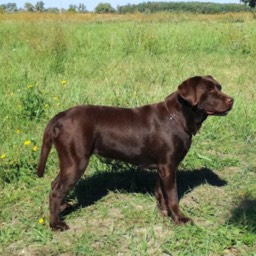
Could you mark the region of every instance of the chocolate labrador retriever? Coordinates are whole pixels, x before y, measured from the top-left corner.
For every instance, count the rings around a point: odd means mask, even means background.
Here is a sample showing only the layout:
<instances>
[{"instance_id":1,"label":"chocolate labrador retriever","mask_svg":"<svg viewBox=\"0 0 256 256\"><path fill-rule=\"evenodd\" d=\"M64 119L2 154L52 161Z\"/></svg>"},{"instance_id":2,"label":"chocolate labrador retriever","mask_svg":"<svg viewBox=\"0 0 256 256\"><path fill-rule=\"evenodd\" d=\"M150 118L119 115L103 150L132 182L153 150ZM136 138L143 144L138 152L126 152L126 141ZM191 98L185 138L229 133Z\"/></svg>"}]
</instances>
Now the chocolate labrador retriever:
<instances>
[{"instance_id":1,"label":"chocolate labrador retriever","mask_svg":"<svg viewBox=\"0 0 256 256\"><path fill-rule=\"evenodd\" d=\"M178 224L190 221L187 217L183 216L179 208L176 181L176 172L179 164L185 156L190 148L192 136L196 134L205 119L210 115L225 115L232 108L233 99L222 92L220 84L210 76L196 76L188 79L178 86L178 89L167 97L162 102L135 108L126 108L86 105L76 106L58 114L50 120L45 130L37 173L39 177L43 176L47 158L53 143L57 150L60 164L60 172L52 184L52 190L49 197L50 211L50 227L54 230L68 230L67 224L60 220L59 214L68 204L63 203L64 198L71 187L75 185L86 169L91 155L96 154L105 157L124 161L149 168L157 168L158 172L155 193L159 209L165 216L171 216L174 222Z\"/></svg>"}]
</instances>

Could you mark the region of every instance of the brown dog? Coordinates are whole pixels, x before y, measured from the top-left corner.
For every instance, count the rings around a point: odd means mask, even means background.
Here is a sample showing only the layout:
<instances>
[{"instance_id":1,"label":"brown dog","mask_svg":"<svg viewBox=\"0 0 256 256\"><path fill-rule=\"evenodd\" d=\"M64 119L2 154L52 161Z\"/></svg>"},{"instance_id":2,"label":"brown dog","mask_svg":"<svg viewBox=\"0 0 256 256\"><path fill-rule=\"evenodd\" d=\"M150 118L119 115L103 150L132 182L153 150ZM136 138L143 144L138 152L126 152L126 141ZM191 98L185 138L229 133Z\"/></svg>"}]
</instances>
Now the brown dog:
<instances>
[{"instance_id":1,"label":"brown dog","mask_svg":"<svg viewBox=\"0 0 256 256\"><path fill-rule=\"evenodd\" d=\"M37 173L39 177L43 176L47 158L53 143L58 153L60 164L60 172L52 184L52 190L50 194L50 225L53 230L64 230L69 229L65 222L60 221L59 213L65 206L62 202L69 189L77 182L84 172L88 164L90 156L94 154L152 168L158 168L158 179L156 185L155 193L160 211L165 215L171 216L175 224L184 223L190 220L182 215L179 208L176 183L176 171L179 164L185 156L190 148L192 136L195 135L208 115L225 115L232 107L234 99L221 92L221 85L210 76L196 76L188 79L178 86L178 90L170 95L163 101L159 103L135 108L125 108L87 105L77 106L56 115L48 124L45 130Z\"/></svg>"}]
</instances>

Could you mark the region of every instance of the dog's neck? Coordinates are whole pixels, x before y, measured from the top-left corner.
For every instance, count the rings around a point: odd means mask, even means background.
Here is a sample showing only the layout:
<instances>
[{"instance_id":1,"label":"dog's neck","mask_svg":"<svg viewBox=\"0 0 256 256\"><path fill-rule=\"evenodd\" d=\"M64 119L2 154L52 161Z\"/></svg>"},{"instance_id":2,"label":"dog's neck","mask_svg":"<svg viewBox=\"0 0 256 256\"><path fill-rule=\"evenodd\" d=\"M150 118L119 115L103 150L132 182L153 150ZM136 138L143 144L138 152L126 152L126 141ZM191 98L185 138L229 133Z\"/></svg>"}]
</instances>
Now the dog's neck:
<instances>
[{"instance_id":1,"label":"dog's neck","mask_svg":"<svg viewBox=\"0 0 256 256\"><path fill-rule=\"evenodd\" d=\"M203 122L207 117L208 115L206 114L196 106L192 106L181 97L180 98L179 94L176 92L167 97L164 102L167 113L168 113L170 122L175 122L179 124L183 129L184 131L190 135L194 135L197 133L201 126Z\"/></svg>"}]
</instances>

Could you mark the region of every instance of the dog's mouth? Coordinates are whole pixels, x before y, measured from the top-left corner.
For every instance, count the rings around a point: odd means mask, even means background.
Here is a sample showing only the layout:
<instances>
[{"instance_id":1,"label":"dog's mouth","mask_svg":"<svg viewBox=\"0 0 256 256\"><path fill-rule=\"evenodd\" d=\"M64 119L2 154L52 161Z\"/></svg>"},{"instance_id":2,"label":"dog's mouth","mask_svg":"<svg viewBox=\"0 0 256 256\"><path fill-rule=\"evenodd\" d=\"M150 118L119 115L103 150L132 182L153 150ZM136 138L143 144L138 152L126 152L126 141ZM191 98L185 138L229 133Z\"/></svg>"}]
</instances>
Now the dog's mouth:
<instances>
[{"instance_id":1,"label":"dog's mouth","mask_svg":"<svg viewBox=\"0 0 256 256\"><path fill-rule=\"evenodd\" d=\"M230 109L223 111L219 111L205 110L208 115L223 116L227 115L228 113L231 109L230 107Z\"/></svg>"}]
</instances>

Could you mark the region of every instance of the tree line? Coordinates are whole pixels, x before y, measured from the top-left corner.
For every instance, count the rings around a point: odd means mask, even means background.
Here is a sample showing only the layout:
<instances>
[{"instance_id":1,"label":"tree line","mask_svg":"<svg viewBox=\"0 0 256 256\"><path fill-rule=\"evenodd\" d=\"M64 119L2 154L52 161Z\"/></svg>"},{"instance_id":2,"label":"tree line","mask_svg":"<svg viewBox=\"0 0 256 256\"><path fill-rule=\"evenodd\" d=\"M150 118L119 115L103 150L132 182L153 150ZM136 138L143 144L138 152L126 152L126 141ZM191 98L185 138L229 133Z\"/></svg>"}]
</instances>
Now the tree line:
<instances>
[{"instance_id":1,"label":"tree line","mask_svg":"<svg viewBox=\"0 0 256 256\"><path fill-rule=\"evenodd\" d=\"M118 13L133 13L137 12L146 13L151 13L167 11L180 12L187 12L203 14L225 13L228 12L242 12L247 11L250 9L247 5L241 4L225 4L205 2L146 2L148 3L143 3L135 5L127 5L118 7Z\"/></svg>"},{"instance_id":2,"label":"tree line","mask_svg":"<svg viewBox=\"0 0 256 256\"><path fill-rule=\"evenodd\" d=\"M185 12L200 13L211 14L215 13L236 12L243 12L255 7L256 5L256 0L240 0L243 4L225 4L205 2L206 3L200 2L146 2L138 4L130 4L119 6L115 9L108 3L101 3L96 6L94 12L99 13L117 13L121 14L130 13L134 13L138 12L143 13L168 12ZM86 8L85 4L81 3L77 5L73 4L69 5L68 9L60 9L55 7L51 8L45 8L45 5L43 1L39 1L34 5L29 2L25 3L23 8L18 9L16 3L9 3L0 5L0 13L6 12L7 13L11 13L20 11L35 12L63 12L84 13L88 12Z\"/></svg>"},{"instance_id":3,"label":"tree line","mask_svg":"<svg viewBox=\"0 0 256 256\"><path fill-rule=\"evenodd\" d=\"M20 11L27 12L57 12L67 12L80 13L84 13L88 12L85 5L86 4L80 3L78 5L72 4L71 3L67 9L61 8L62 9L55 7L45 8L45 3L42 1L38 1L34 6L31 2L26 2L23 7L18 9L16 3L14 3L0 4L0 13L6 12L7 13L12 13ZM114 8L108 3L101 3L96 6L96 7L94 11L97 13L113 13L118 11Z\"/></svg>"}]
</instances>

